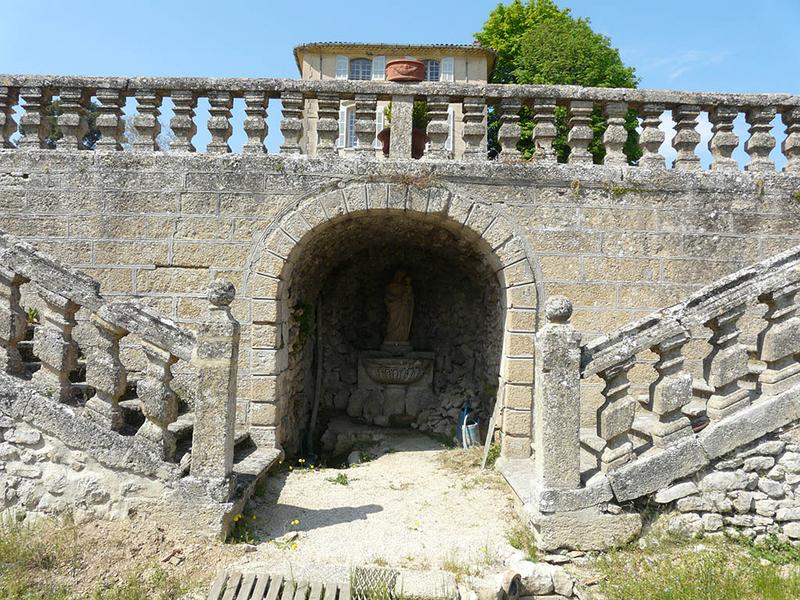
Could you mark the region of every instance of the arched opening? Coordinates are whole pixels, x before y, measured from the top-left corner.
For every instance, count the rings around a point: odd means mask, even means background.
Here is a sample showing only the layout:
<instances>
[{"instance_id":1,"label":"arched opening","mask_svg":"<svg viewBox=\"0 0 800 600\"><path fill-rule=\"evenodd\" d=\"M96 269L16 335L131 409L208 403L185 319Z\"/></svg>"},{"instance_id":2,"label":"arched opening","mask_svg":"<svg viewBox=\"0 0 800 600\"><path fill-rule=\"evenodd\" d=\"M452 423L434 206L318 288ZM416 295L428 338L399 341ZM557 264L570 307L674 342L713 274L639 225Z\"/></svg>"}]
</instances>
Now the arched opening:
<instances>
[{"instance_id":1,"label":"arched opening","mask_svg":"<svg viewBox=\"0 0 800 600\"><path fill-rule=\"evenodd\" d=\"M502 433L502 450L508 457L529 455L533 372L532 334L535 330L537 296L534 271L524 244L507 220L486 205L461 201L442 189L384 184L364 184L327 193L287 211L267 233L252 260L247 290L253 303L250 428L255 439L271 440L289 453L334 453L342 447L336 440L343 421L380 427L406 427L449 438L455 434L460 410L468 403L479 424L480 442L484 442L495 406L500 401L504 410L495 414ZM398 319L396 310L407 311L411 323Z\"/></svg>"}]
</instances>

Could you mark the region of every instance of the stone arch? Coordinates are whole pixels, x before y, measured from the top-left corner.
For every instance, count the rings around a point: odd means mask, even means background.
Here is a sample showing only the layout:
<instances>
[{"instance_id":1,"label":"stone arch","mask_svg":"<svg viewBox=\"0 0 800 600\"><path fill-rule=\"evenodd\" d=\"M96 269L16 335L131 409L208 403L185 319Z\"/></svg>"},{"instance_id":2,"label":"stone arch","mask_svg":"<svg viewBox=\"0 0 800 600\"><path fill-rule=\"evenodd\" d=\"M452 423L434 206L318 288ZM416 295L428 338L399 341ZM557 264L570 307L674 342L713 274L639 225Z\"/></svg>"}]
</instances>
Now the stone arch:
<instances>
[{"instance_id":1,"label":"stone arch","mask_svg":"<svg viewBox=\"0 0 800 600\"><path fill-rule=\"evenodd\" d=\"M539 264L527 241L516 225L493 205L453 194L446 187L384 182L370 182L345 185L309 196L284 210L264 233L256 245L246 268L243 296L251 300L250 379L247 415L251 436L261 445L280 445L286 433L281 430L285 410L290 331L293 320L288 295L298 258L320 232L345 220L384 214L400 214L434 223L462 237L479 251L493 270L501 291L503 334L496 402L504 408L498 415L502 431L501 454L510 459L530 456L534 367L533 335L537 329L540 304L543 297Z\"/></svg>"}]
</instances>

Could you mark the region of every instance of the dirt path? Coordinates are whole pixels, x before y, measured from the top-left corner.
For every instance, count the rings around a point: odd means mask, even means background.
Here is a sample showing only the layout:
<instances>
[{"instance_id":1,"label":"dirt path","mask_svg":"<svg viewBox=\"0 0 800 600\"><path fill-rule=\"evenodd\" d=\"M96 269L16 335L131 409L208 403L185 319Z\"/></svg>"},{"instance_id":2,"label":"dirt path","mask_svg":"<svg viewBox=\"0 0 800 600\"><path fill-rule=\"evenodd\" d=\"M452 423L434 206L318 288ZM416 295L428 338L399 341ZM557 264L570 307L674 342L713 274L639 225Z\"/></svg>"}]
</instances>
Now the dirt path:
<instances>
[{"instance_id":1,"label":"dirt path","mask_svg":"<svg viewBox=\"0 0 800 600\"><path fill-rule=\"evenodd\" d=\"M477 451L442 450L438 444L425 436L405 432L401 435L389 434L375 452L380 458L346 469L295 469L270 479L265 494L251 502L243 519L251 519L255 515L254 530L263 541L237 565L245 569L266 568L277 565L296 574L311 565L343 569L366 565L391 566L415 569L473 570L501 563L514 551L506 540L506 532L515 522L509 492L499 474L472 466L480 459ZM279 539L292 530L299 534L295 540L283 542Z\"/></svg>"}]
</instances>

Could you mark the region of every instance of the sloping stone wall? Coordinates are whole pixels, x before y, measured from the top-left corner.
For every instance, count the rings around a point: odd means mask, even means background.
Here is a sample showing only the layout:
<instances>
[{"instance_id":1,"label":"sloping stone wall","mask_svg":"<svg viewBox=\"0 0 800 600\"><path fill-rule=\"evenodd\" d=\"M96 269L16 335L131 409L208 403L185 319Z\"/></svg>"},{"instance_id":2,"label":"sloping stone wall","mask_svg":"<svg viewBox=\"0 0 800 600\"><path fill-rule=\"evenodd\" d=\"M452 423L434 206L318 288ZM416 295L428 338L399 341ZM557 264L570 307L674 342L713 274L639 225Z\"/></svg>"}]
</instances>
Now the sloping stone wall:
<instances>
[{"instance_id":1,"label":"sloping stone wall","mask_svg":"<svg viewBox=\"0 0 800 600\"><path fill-rule=\"evenodd\" d=\"M535 259L536 286L545 295L560 293L574 300L574 323L587 339L682 298L690 291L755 260L800 243L800 179L787 174L651 172L647 170L604 167L509 165L485 163L395 161L367 164L354 161L265 157L0 150L0 219L2 228L100 279L106 296L139 297L182 323L197 321L207 284L216 276L227 277L242 291L231 308L242 324L238 417L244 427L252 416L249 400L262 396L269 382L252 380L254 361L260 360L246 340L263 335L252 326L255 306L244 284L257 243L277 217L302 201L343 185L366 181L444 187L457 197L488 203L523 232ZM648 364L630 372L634 385L646 387L653 373ZM687 356L690 367L697 368L706 348L701 341ZM132 365L143 362L136 347L128 347L124 359ZM596 407L587 391L583 417L589 422ZM535 306L518 314L536 323Z\"/></svg>"}]
</instances>

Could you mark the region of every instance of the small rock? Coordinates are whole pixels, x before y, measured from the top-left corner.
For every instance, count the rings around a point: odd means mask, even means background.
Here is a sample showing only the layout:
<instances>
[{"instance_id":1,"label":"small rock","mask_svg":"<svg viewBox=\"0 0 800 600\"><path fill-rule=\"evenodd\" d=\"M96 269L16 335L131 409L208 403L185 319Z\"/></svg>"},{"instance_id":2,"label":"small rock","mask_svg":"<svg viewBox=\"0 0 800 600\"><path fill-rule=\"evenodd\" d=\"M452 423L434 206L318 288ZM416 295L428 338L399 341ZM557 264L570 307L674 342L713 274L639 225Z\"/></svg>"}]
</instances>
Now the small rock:
<instances>
[{"instance_id":1,"label":"small rock","mask_svg":"<svg viewBox=\"0 0 800 600\"><path fill-rule=\"evenodd\" d=\"M41 469L35 466L16 464L12 463L7 466L6 470L8 474L30 479L36 479L41 477L42 473Z\"/></svg>"},{"instance_id":2,"label":"small rock","mask_svg":"<svg viewBox=\"0 0 800 600\"><path fill-rule=\"evenodd\" d=\"M758 483L758 489L772 498L782 498L785 494L782 482L780 482L769 479L760 479Z\"/></svg>"},{"instance_id":3,"label":"small rock","mask_svg":"<svg viewBox=\"0 0 800 600\"><path fill-rule=\"evenodd\" d=\"M285 534L279 537L274 539L274 542L281 544L286 544L295 541L299 536L299 532L295 531L290 531Z\"/></svg>"},{"instance_id":4,"label":"small rock","mask_svg":"<svg viewBox=\"0 0 800 600\"><path fill-rule=\"evenodd\" d=\"M743 471L712 471L703 477L700 482L700 488L705 491L724 491L745 489L748 482L748 477Z\"/></svg>"},{"instance_id":5,"label":"small rock","mask_svg":"<svg viewBox=\"0 0 800 600\"><path fill-rule=\"evenodd\" d=\"M778 463L782 465L789 472L796 474L800 473L800 453L787 452L779 459Z\"/></svg>"},{"instance_id":6,"label":"small rock","mask_svg":"<svg viewBox=\"0 0 800 600\"><path fill-rule=\"evenodd\" d=\"M244 552L249 553L255 552L257 551L257 547L255 545L246 543L247 544L242 544L242 545Z\"/></svg>"},{"instance_id":7,"label":"small rock","mask_svg":"<svg viewBox=\"0 0 800 600\"><path fill-rule=\"evenodd\" d=\"M697 485L693 482L684 482L659 491L656 494L654 498L655 502L662 504L669 503L680 499L695 493L698 491Z\"/></svg>"},{"instance_id":8,"label":"small rock","mask_svg":"<svg viewBox=\"0 0 800 600\"><path fill-rule=\"evenodd\" d=\"M745 460L743 468L746 472L756 471L757 472L769 470L775 465L775 459L771 456L753 456Z\"/></svg>"},{"instance_id":9,"label":"small rock","mask_svg":"<svg viewBox=\"0 0 800 600\"><path fill-rule=\"evenodd\" d=\"M357 450L351 452L348 456L347 461L348 465L356 465L361 464L361 452Z\"/></svg>"},{"instance_id":10,"label":"small rock","mask_svg":"<svg viewBox=\"0 0 800 600\"><path fill-rule=\"evenodd\" d=\"M570 562L570 557L564 555L556 554L549 554L544 556L544 561L554 565L558 565L565 564Z\"/></svg>"},{"instance_id":11,"label":"small rock","mask_svg":"<svg viewBox=\"0 0 800 600\"><path fill-rule=\"evenodd\" d=\"M800 507L785 507L777 510L775 516L775 520L780 522L789 521L800 521Z\"/></svg>"},{"instance_id":12,"label":"small rock","mask_svg":"<svg viewBox=\"0 0 800 600\"><path fill-rule=\"evenodd\" d=\"M795 539L800 539L800 523L794 522L790 523L786 523L783 527L783 533L790 538Z\"/></svg>"},{"instance_id":13,"label":"small rock","mask_svg":"<svg viewBox=\"0 0 800 600\"><path fill-rule=\"evenodd\" d=\"M523 591L528 594L537 595L551 594L554 590L553 573L555 569L560 568L546 563L536 563L529 561L520 561L511 566L512 570L516 572L521 576Z\"/></svg>"},{"instance_id":14,"label":"small rock","mask_svg":"<svg viewBox=\"0 0 800 600\"><path fill-rule=\"evenodd\" d=\"M706 532L714 532L722 529L723 525L723 519L721 515L714 513L708 513L703 515L702 519L704 528Z\"/></svg>"},{"instance_id":15,"label":"small rock","mask_svg":"<svg viewBox=\"0 0 800 600\"><path fill-rule=\"evenodd\" d=\"M41 439L41 435L38 431L31 429L22 429L18 428L13 430L8 430L4 435L5 440L16 444L27 445L34 445L39 443Z\"/></svg>"},{"instance_id":16,"label":"small rock","mask_svg":"<svg viewBox=\"0 0 800 600\"><path fill-rule=\"evenodd\" d=\"M553 571L552 576L554 587L554 592L557 594L568 598L572 596L575 583L574 579L562 568L558 567Z\"/></svg>"}]
</instances>

